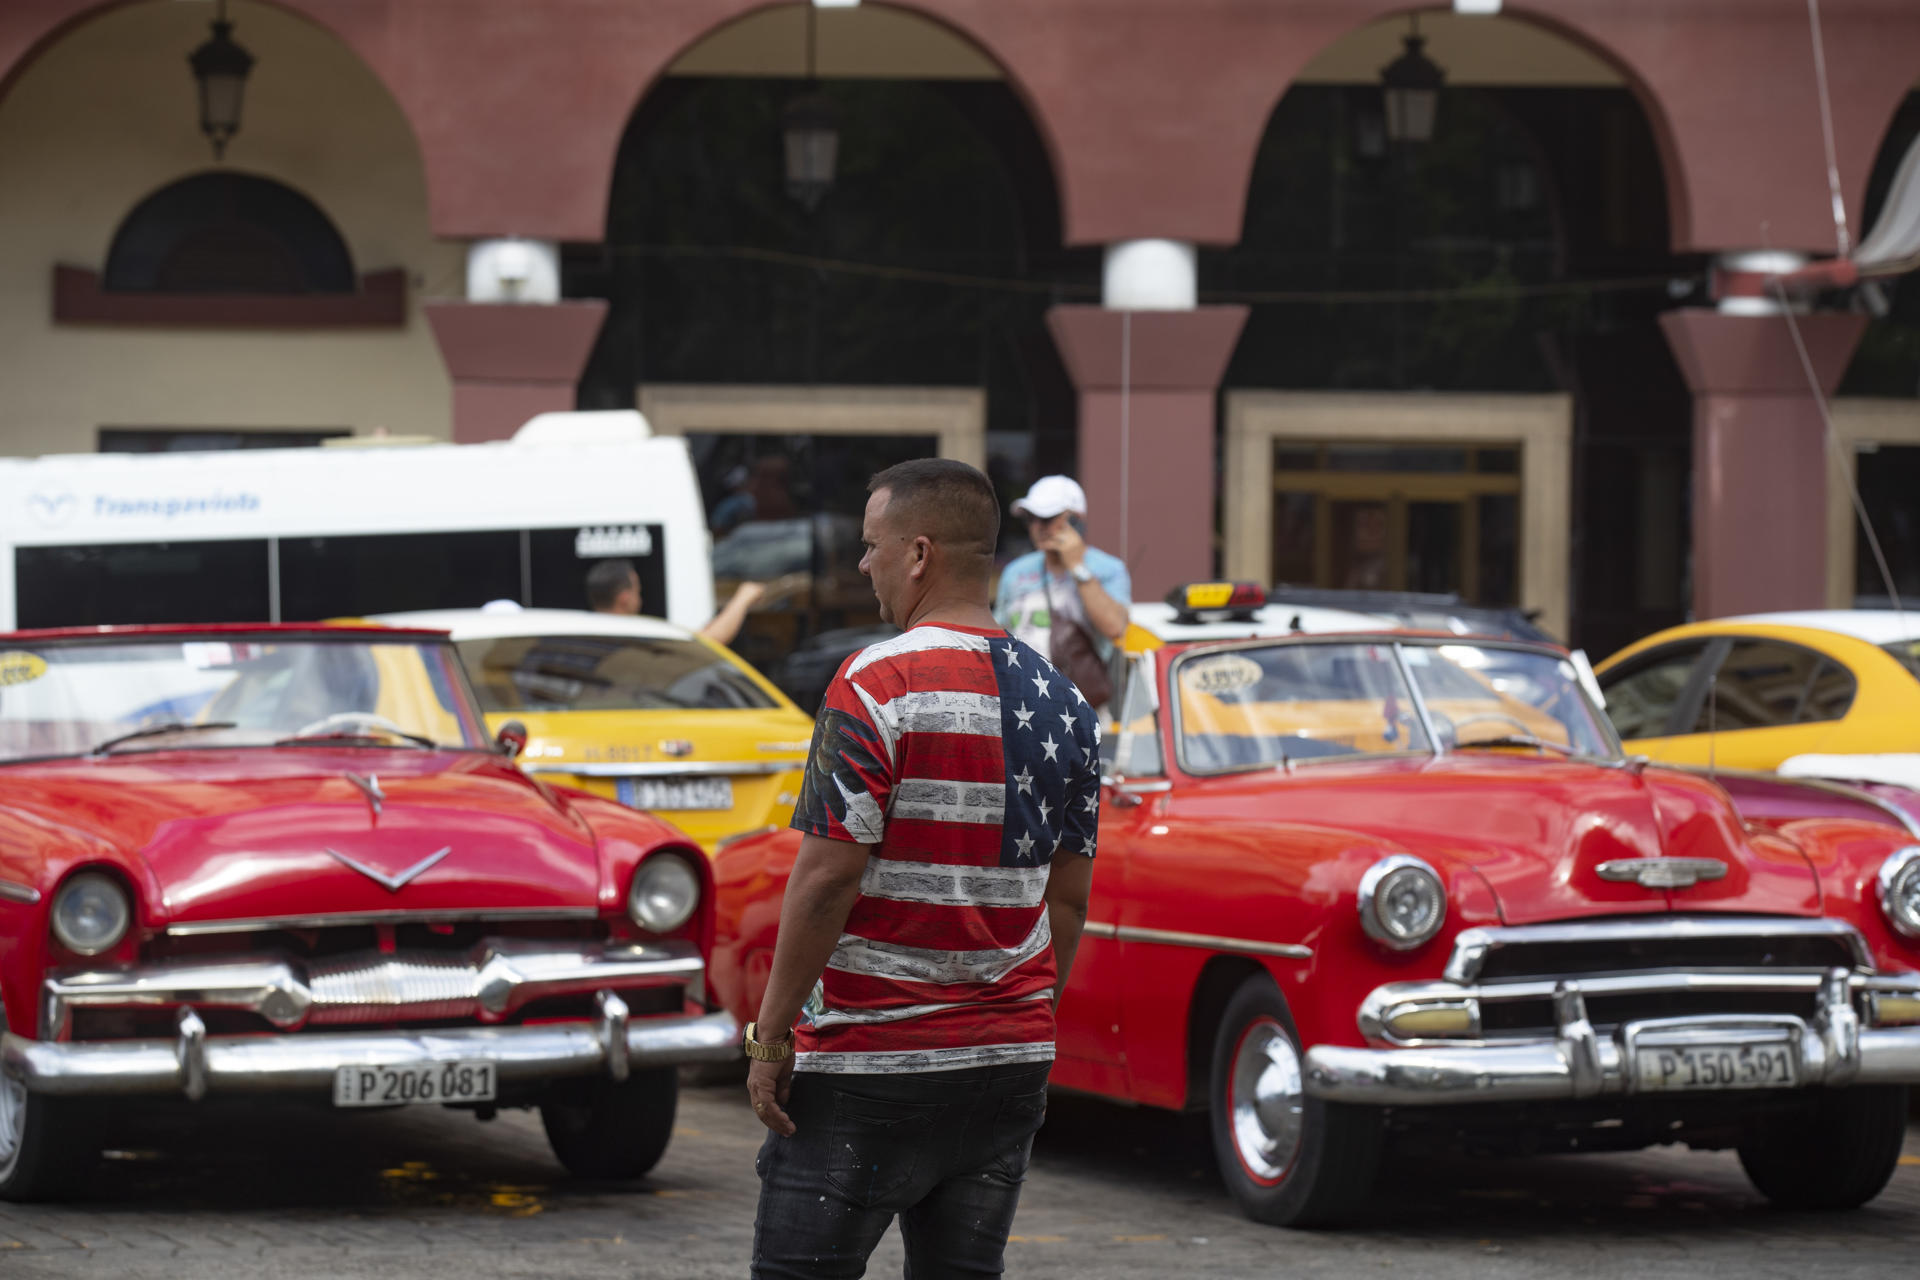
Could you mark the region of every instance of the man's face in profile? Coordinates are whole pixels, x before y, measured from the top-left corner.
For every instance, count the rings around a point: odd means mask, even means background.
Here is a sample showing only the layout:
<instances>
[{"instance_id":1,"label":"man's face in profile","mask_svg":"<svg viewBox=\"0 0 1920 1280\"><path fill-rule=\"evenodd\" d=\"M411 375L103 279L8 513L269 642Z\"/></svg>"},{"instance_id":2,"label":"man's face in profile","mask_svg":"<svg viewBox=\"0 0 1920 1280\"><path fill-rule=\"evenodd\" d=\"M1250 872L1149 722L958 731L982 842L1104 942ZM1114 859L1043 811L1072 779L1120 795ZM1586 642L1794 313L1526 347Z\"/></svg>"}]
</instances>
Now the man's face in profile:
<instances>
[{"instance_id":1,"label":"man's face in profile","mask_svg":"<svg viewBox=\"0 0 1920 1280\"><path fill-rule=\"evenodd\" d=\"M641 610L642 599L640 582L637 575L630 575L627 583L614 598L608 612L623 615L638 615Z\"/></svg>"}]
</instances>

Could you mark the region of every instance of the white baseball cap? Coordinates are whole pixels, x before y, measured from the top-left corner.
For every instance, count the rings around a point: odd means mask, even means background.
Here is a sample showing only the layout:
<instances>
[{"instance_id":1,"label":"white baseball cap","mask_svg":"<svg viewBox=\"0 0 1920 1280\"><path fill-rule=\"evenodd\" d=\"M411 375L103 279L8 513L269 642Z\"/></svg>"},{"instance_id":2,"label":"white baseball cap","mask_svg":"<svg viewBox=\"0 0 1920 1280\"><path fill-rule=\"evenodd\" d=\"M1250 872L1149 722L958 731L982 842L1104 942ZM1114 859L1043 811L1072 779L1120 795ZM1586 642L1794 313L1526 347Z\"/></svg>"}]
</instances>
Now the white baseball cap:
<instances>
[{"instance_id":1,"label":"white baseball cap","mask_svg":"<svg viewBox=\"0 0 1920 1280\"><path fill-rule=\"evenodd\" d=\"M1056 474L1042 477L1035 482L1027 494L1012 503L1011 509L1014 515L1050 519L1068 511L1085 517L1087 510L1086 496L1081 486L1069 476Z\"/></svg>"}]
</instances>

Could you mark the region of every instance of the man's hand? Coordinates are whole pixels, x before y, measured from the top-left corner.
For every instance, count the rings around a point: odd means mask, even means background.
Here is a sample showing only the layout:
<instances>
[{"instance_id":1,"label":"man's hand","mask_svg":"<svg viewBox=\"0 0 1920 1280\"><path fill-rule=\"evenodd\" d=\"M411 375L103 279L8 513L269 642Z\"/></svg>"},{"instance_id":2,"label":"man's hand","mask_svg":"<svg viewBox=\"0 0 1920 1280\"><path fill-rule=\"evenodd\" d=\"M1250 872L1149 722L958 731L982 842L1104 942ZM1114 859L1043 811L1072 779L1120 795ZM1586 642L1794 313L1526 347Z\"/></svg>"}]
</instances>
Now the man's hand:
<instances>
[{"instance_id":1,"label":"man's hand","mask_svg":"<svg viewBox=\"0 0 1920 1280\"><path fill-rule=\"evenodd\" d=\"M1078 530L1074 528L1068 515L1064 513L1035 527L1035 546L1046 553L1049 562L1056 563L1069 573L1085 559L1086 543Z\"/></svg>"},{"instance_id":2,"label":"man's hand","mask_svg":"<svg viewBox=\"0 0 1920 1280\"><path fill-rule=\"evenodd\" d=\"M795 1059L789 1057L778 1062L751 1061L747 1089L756 1115L767 1128L784 1137L791 1137L798 1130L784 1109L789 1097Z\"/></svg>"}]
</instances>

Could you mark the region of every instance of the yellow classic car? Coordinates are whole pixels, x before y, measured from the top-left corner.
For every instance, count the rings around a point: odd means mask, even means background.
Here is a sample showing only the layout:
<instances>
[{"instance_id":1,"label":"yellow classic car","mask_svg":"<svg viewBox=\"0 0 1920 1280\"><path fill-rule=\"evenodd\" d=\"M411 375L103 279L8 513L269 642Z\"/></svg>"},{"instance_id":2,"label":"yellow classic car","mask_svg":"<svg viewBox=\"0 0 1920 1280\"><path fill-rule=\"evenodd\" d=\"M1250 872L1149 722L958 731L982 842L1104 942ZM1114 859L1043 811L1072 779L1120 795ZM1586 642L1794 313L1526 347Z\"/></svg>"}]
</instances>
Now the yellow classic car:
<instances>
[{"instance_id":1,"label":"yellow classic car","mask_svg":"<svg viewBox=\"0 0 1920 1280\"><path fill-rule=\"evenodd\" d=\"M510 719L523 723L528 739L518 760L525 771L658 814L711 852L728 837L790 821L814 724L783 693L727 648L659 619L574 611L491 607L381 615L374 622L450 631L493 732Z\"/></svg>"},{"instance_id":2,"label":"yellow classic car","mask_svg":"<svg viewBox=\"0 0 1920 1280\"><path fill-rule=\"evenodd\" d=\"M1656 633L1610 656L1596 670L1610 716L1627 750L1665 763L1759 770L1904 783L1920 782L1920 615L1864 610L1829 610L1730 617L1675 627Z\"/></svg>"}]
</instances>

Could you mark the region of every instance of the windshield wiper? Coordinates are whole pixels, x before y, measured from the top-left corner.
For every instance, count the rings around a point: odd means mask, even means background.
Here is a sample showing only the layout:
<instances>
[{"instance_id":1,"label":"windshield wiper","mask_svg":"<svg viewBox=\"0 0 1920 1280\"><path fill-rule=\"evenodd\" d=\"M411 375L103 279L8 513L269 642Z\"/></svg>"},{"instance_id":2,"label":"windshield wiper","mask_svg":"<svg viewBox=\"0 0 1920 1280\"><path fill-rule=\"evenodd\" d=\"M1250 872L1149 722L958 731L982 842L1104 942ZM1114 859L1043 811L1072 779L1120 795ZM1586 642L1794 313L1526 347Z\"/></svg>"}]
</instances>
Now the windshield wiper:
<instances>
[{"instance_id":1,"label":"windshield wiper","mask_svg":"<svg viewBox=\"0 0 1920 1280\"><path fill-rule=\"evenodd\" d=\"M1500 737L1474 740L1470 742L1455 742L1453 750L1514 747L1533 748L1555 752L1568 757L1574 757L1582 754L1569 746L1539 738L1532 735L1506 735Z\"/></svg>"},{"instance_id":2,"label":"windshield wiper","mask_svg":"<svg viewBox=\"0 0 1920 1280\"><path fill-rule=\"evenodd\" d=\"M151 725L110 738L93 746L86 754L94 756L107 754L116 746L135 740L175 733L228 729L237 727L237 722L217 721L189 723L177 720Z\"/></svg>"}]
</instances>

